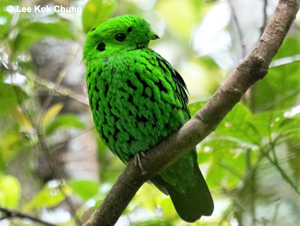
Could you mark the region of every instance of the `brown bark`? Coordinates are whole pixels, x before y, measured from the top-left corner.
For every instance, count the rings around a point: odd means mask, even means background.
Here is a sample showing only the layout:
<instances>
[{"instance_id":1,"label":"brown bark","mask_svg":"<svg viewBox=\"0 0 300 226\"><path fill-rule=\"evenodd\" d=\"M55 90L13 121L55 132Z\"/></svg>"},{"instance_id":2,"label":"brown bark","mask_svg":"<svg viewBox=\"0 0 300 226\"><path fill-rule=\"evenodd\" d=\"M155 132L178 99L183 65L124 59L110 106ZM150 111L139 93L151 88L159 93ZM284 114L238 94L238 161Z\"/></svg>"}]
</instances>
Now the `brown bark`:
<instances>
[{"instance_id":1,"label":"brown bark","mask_svg":"<svg viewBox=\"0 0 300 226\"><path fill-rule=\"evenodd\" d=\"M187 153L214 130L226 115L234 106L251 86L260 79L263 79L267 73L271 61L277 52L297 14L299 7L296 0L280 0L273 18L267 26L262 36L252 52L241 61L233 73L229 78L219 89L205 106L177 132L161 142L155 147L145 153L146 157L142 157L142 164L147 173L143 176L139 167L135 165L134 160L130 161L126 168L96 211L85 225L88 226L96 226L94 225L109 226L114 225L120 216L143 183L151 178L160 171L173 163Z\"/></svg>"}]
</instances>

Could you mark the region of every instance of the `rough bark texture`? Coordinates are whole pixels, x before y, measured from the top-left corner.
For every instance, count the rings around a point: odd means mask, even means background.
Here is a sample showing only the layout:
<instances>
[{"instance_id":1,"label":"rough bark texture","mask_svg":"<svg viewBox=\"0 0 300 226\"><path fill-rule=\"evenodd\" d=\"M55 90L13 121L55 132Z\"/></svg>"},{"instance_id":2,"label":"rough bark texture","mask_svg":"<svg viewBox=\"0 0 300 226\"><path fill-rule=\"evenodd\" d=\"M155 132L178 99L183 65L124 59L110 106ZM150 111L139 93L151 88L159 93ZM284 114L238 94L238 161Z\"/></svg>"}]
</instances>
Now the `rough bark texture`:
<instances>
[{"instance_id":1,"label":"rough bark texture","mask_svg":"<svg viewBox=\"0 0 300 226\"><path fill-rule=\"evenodd\" d=\"M280 0L273 18L267 26L260 40L252 52L241 61L236 69L230 77L219 89L205 106L177 132L161 142L155 147L145 153L145 158L142 158L142 165L148 174L142 175L140 170L133 160L129 162L126 168L101 204L84 226L94 226L98 225L105 226L113 226L143 183L151 178L160 171L173 163L189 151L213 131L227 114L241 98L248 89L257 81L264 78L268 71L268 67L279 48L297 14L299 7L296 0Z\"/></svg>"}]
</instances>

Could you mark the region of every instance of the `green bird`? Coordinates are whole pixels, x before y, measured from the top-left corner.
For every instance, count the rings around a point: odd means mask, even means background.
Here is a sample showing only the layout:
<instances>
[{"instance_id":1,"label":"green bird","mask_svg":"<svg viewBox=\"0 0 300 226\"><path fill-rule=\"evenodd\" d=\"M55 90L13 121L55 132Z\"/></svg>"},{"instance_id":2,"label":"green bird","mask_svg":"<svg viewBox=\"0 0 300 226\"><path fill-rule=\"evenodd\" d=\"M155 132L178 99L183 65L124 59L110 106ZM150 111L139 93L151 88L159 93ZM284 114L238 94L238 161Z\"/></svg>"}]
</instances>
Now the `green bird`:
<instances>
[{"instance_id":1,"label":"green bird","mask_svg":"<svg viewBox=\"0 0 300 226\"><path fill-rule=\"evenodd\" d=\"M83 47L83 60L86 66L86 77L89 100L96 129L102 139L114 154L116 154L125 164L133 157L141 154L157 144L163 139L180 129L182 125L190 119L190 114L187 107L188 101L186 84L178 72L172 67L170 63L156 52L148 48L149 41L159 38L144 19L136 16L128 15L113 18L105 22L87 34L85 43ZM214 206L211 195L197 163L196 149L195 148L175 163L150 180L164 193L169 194L177 212L182 219L188 222L194 222L203 215L208 216L212 214Z\"/></svg>"}]
</instances>

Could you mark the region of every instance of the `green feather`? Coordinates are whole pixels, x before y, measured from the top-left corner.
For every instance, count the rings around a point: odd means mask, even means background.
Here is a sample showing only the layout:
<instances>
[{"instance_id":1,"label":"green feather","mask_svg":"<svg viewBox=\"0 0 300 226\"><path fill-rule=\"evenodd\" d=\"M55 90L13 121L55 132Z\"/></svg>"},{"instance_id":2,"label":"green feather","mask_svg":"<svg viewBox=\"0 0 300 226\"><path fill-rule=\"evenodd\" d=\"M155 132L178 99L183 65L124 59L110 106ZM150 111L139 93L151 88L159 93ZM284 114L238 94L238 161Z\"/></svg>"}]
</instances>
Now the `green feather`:
<instances>
[{"instance_id":1,"label":"green feather","mask_svg":"<svg viewBox=\"0 0 300 226\"><path fill-rule=\"evenodd\" d=\"M86 65L86 78L90 105L97 131L102 139L114 153L125 163L138 153L143 152L154 146L161 140L178 130L190 117L187 105L188 101L185 82L179 74L164 58L154 51L148 48L149 41L156 39L157 35L151 30L150 26L144 19L134 16L124 16L111 19L87 34L86 42L83 48L83 60ZM203 215L211 215L213 208L213 202L209 191L197 163L197 157L195 149L190 152L180 160L157 175L152 180L160 189L168 192L180 217L188 222L192 222L198 219Z\"/></svg>"}]
</instances>

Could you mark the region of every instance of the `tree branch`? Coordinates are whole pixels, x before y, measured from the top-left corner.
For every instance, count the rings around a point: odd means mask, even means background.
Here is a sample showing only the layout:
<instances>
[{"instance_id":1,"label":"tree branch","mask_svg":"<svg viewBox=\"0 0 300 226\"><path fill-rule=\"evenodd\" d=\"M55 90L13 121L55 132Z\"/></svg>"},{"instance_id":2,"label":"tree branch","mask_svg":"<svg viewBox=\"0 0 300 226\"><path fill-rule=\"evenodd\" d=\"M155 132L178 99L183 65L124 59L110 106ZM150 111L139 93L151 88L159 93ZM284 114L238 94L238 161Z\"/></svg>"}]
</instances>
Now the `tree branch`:
<instances>
[{"instance_id":1,"label":"tree branch","mask_svg":"<svg viewBox=\"0 0 300 226\"><path fill-rule=\"evenodd\" d=\"M38 223L42 225L51 226L57 226L57 225L46 222L39 219L26 214L22 213L18 211L13 210L9 210L5 208L0 207L0 212L2 212L4 216L0 217L0 221L6 219L13 218L28 219L34 222Z\"/></svg>"},{"instance_id":2,"label":"tree branch","mask_svg":"<svg viewBox=\"0 0 300 226\"><path fill-rule=\"evenodd\" d=\"M228 80L221 86L208 103L189 120L180 130L158 144L145 153L146 157L141 159L143 167L148 172L143 176L139 167L131 160L110 191L107 196L85 225L86 226L94 226L98 225L105 226L109 226L114 225L135 194L145 181L149 180L160 171L171 165L177 160L187 153L214 130L226 115L234 106L251 86L260 79L264 78L268 71L269 66L273 57L275 56L296 16L299 7L296 0L280 0L273 18L267 26L262 36L252 52L241 61L238 66Z\"/></svg>"}]
</instances>

